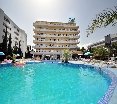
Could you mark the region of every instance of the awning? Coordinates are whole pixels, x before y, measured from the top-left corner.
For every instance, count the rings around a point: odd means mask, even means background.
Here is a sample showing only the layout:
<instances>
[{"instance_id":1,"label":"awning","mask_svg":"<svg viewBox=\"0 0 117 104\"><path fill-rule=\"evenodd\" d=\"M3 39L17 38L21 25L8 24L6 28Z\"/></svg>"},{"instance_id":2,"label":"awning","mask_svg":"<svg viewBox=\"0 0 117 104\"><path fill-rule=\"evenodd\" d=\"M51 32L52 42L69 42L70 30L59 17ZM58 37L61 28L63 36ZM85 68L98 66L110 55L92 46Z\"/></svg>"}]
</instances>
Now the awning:
<instances>
[{"instance_id":1,"label":"awning","mask_svg":"<svg viewBox=\"0 0 117 104\"><path fill-rule=\"evenodd\" d=\"M21 56L18 54L16 54L16 56Z\"/></svg>"},{"instance_id":2,"label":"awning","mask_svg":"<svg viewBox=\"0 0 117 104\"><path fill-rule=\"evenodd\" d=\"M92 55L94 53L87 52L83 55Z\"/></svg>"},{"instance_id":3,"label":"awning","mask_svg":"<svg viewBox=\"0 0 117 104\"><path fill-rule=\"evenodd\" d=\"M83 52L81 51L73 51L72 54L84 55L83 54Z\"/></svg>"},{"instance_id":4,"label":"awning","mask_svg":"<svg viewBox=\"0 0 117 104\"><path fill-rule=\"evenodd\" d=\"M0 55L6 55L2 52L0 52Z\"/></svg>"}]
</instances>

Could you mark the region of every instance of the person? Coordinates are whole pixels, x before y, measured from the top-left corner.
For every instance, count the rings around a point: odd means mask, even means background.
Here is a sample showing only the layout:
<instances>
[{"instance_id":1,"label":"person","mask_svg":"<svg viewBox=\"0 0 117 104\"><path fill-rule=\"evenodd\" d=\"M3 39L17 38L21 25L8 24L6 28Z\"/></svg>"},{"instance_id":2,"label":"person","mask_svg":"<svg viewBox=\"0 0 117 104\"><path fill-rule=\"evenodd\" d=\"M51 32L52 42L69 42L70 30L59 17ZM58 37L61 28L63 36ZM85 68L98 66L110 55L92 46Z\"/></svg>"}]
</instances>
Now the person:
<instances>
[{"instance_id":1,"label":"person","mask_svg":"<svg viewBox=\"0 0 117 104\"><path fill-rule=\"evenodd\" d=\"M24 58L20 59L20 61L12 63L15 65L13 66L24 66L25 65L25 61L24 63L23 59Z\"/></svg>"}]
</instances>

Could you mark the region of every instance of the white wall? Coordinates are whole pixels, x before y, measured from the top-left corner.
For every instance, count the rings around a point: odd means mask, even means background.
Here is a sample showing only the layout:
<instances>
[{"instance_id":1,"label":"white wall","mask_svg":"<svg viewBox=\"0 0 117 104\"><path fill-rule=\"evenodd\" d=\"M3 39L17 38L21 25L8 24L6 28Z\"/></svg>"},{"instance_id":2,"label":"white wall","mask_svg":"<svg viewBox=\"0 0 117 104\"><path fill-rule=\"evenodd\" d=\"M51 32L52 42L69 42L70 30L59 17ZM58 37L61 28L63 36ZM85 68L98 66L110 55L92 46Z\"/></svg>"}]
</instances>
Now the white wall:
<instances>
[{"instance_id":1,"label":"white wall","mask_svg":"<svg viewBox=\"0 0 117 104\"><path fill-rule=\"evenodd\" d=\"M5 26L2 24L4 23L9 27L7 31L11 34L12 41L12 45L11 45L13 49L13 45L14 47L16 42L18 43L17 46L19 46L19 42L21 39L21 49L23 53L23 58L25 56L25 52L27 48L27 35L24 30L20 29L10 18L6 15L2 9L0 9L0 43L4 42L3 41L2 36L5 35L3 31L4 28L5 30ZM10 22L10 24L4 20L4 15L7 19L8 17L8 19ZM7 35L8 37L9 39L9 34Z\"/></svg>"}]
</instances>

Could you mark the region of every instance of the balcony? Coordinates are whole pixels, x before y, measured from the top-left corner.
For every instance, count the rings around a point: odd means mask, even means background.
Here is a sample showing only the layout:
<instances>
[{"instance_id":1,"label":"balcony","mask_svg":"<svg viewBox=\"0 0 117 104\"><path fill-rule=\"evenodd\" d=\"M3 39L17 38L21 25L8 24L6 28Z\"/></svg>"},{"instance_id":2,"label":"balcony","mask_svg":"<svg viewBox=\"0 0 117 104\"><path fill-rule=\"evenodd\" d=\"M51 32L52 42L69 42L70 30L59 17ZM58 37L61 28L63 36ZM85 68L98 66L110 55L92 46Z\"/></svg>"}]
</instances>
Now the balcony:
<instances>
[{"instance_id":1,"label":"balcony","mask_svg":"<svg viewBox=\"0 0 117 104\"><path fill-rule=\"evenodd\" d=\"M76 36L72 36L68 37L71 39L79 39L80 37L80 35Z\"/></svg>"},{"instance_id":2,"label":"balcony","mask_svg":"<svg viewBox=\"0 0 117 104\"><path fill-rule=\"evenodd\" d=\"M80 37L80 35L75 36L71 35L69 36L61 35L57 36L59 35L48 35L44 34L46 35L33 35L34 38L40 37L41 39L41 37L46 38L64 38L62 37L66 38L75 39L79 39Z\"/></svg>"},{"instance_id":3,"label":"balcony","mask_svg":"<svg viewBox=\"0 0 117 104\"><path fill-rule=\"evenodd\" d=\"M75 25L77 24L66 23L62 23L56 22L58 23L52 22L48 22L44 21L46 22L37 21L34 23L33 24L34 27L40 27L38 26L43 27L43 26L46 27L52 27L56 28L57 27L58 28L59 27L72 28L78 28L80 27Z\"/></svg>"},{"instance_id":4,"label":"balcony","mask_svg":"<svg viewBox=\"0 0 117 104\"><path fill-rule=\"evenodd\" d=\"M50 41L42 40L44 41L38 40L33 40L33 43L36 43L34 44L39 43L55 43L55 41Z\"/></svg>"},{"instance_id":5,"label":"balcony","mask_svg":"<svg viewBox=\"0 0 117 104\"><path fill-rule=\"evenodd\" d=\"M50 52L46 51L48 52L34 52L35 55L41 55L45 54L49 55L58 54L63 54L60 52Z\"/></svg>"},{"instance_id":6,"label":"balcony","mask_svg":"<svg viewBox=\"0 0 117 104\"><path fill-rule=\"evenodd\" d=\"M51 37L56 38L64 38L62 37L66 38L69 38L71 36L67 36L59 35L61 36L53 35L33 35L34 38L38 37L51 38Z\"/></svg>"},{"instance_id":7,"label":"balcony","mask_svg":"<svg viewBox=\"0 0 117 104\"><path fill-rule=\"evenodd\" d=\"M42 32L47 33L72 33L70 34L74 33L78 33L77 34L81 32L79 30L75 31L65 30L55 30L43 29L36 28L32 30L34 31L34 33L40 32L44 33Z\"/></svg>"},{"instance_id":8,"label":"balcony","mask_svg":"<svg viewBox=\"0 0 117 104\"><path fill-rule=\"evenodd\" d=\"M50 41L42 40L44 41L37 40L33 40L34 45L35 44L40 43L48 43L61 44L67 44L65 43L70 44L78 44L80 42L76 41Z\"/></svg>"},{"instance_id":9,"label":"balcony","mask_svg":"<svg viewBox=\"0 0 117 104\"><path fill-rule=\"evenodd\" d=\"M68 46L70 47L66 46L67 47L63 46L64 47L60 46L41 46L35 45L37 46L33 46L33 48L38 49L67 49L76 48L76 46Z\"/></svg>"}]
</instances>

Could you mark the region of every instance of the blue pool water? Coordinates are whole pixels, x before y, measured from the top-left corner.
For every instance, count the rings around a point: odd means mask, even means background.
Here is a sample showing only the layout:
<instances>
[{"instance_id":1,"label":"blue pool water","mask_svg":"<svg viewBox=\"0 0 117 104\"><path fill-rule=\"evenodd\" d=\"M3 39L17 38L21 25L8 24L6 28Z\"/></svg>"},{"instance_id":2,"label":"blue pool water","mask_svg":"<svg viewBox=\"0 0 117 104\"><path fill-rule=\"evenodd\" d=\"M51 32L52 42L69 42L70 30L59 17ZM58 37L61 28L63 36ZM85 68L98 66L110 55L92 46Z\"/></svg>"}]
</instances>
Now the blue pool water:
<instances>
[{"instance_id":1,"label":"blue pool water","mask_svg":"<svg viewBox=\"0 0 117 104\"><path fill-rule=\"evenodd\" d=\"M41 63L37 64L28 64L23 67L15 67L9 66L11 67L0 67L0 104L96 104L105 93L107 91L109 84L109 79L108 81L106 77L104 77L93 68L85 67L80 67L73 65L60 64L50 63Z\"/></svg>"}]
</instances>

